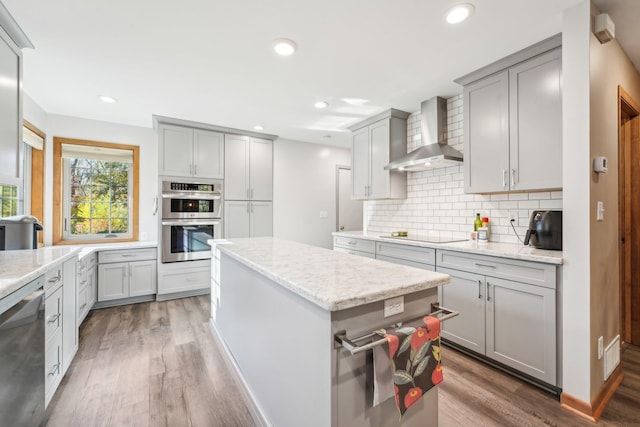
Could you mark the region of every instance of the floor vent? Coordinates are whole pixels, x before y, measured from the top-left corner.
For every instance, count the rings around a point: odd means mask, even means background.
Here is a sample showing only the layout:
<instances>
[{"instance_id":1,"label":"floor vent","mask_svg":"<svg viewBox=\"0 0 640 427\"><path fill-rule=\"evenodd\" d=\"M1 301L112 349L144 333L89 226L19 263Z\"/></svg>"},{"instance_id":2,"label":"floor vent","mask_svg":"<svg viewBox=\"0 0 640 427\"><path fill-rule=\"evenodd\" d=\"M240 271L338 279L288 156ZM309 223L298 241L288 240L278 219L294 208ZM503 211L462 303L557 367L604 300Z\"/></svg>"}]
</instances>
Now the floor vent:
<instances>
[{"instance_id":1,"label":"floor vent","mask_svg":"<svg viewBox=\"0 0 640 427\"><path fill-rule=\"evenodd\" d=\"M619 335L605 348L604 357L604 380L606 381L613 372L620 362L620 337Z\"/></svg>"}]
</instances>

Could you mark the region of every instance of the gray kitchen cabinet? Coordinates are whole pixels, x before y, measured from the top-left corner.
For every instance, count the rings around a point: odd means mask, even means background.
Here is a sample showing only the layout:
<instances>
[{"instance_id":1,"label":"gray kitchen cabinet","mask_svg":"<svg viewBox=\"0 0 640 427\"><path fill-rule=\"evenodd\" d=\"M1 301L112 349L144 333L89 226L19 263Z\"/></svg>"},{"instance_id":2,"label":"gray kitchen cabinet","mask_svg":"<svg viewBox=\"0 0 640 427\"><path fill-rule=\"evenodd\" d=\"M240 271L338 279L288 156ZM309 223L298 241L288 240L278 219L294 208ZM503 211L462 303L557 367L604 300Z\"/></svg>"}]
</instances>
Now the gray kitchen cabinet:
<instances>
[{"instance_id":1,"label":"gray kitchen cabinet","mask_svg":"<svg viewBox=\"0 0 640 427\"><path fill-rule=\"evenodd\" d=\"M451 280L448 285L439 287L439 300L444 307L454 307L460 314L444 323L441 336L457 344L481 354L485 354L485 312L486 284L485 277L481 275L438 267L436 271L451 275Z\"/></svg>"},{"instance_id":2,"label":"gray kitchen cabinet","mask_svg":"<svg viewBox=\"0 0 640 427\"><path fill-rule=\"evenodd\" d=\"M103 251L98 254L98 302L110 301L138 297L144 297L155 294L157 290L157 257L155 248L142 249Z\"/></svg>"},{"instance_id":3,"label":"gray kitchen cabinet","mask_svg":"<svg viewBox=\"0 0 640 427\"><path fill-rule=\"evenodd\" d=\"M465 192L470 193L489 193L494 192L562 189L561 47L542 53L536 50L536 55L493 74L465 84L463 92L464 96L465 172Z\"/></svg>"},{"instance_id":4,"label":"gray kitchen cabinet","mask_svg":"<svg viewBox=\"0 0 640 427\"><path fill-rule=\"evenodd\" d=\"M73 258L66 261L60 266L61 270L63 285L63 322L62 326L63 336L62 334L63 341L62 345L63 353L63 362L62 373L66 372L70 365L78 349L79 339L79 326L76 315L77 307L77 275L76 270L77 262L77 258Z\"/></svg>"},{"instance_id":5,"label":"gray kitchen cabinet","mask_svg":"<svg viewBox=\"0 0 640 427\"><path fill-rule=\"evenodd\" d=\"M175 176L220 179L224 178L224 145L222 133L202 129L192 128L161 123L159 127L159 176Z\"/></svg>"},{"instance_id":6,"label":"gray kitchen cabinet","mask_svg":"<svg viewBox=\"0 0 640 427\"><path fill-rule=\"evenodd\" d=\"M375 241L371 240L352 237L340 236L334 236L334 241L333 250L337 252L347 253L352 255L356 255L374 259L376 258L375 249Z\"/></svg>"},{"instance_id":7,"label":"gray kitchen cabinet","mask_svg":"<svg viewBox=\"0 0 640 427\"><path fill-rule=\"evenodd\" d=\"M273 207L272 202L266 201L225 201L225 214L224 218L225 238L259 237L267 237L273 235Z\"/></svg>"},{"instance_id":8,"label":"gray kitchen cabinet","mask_svg":"<svg viewBox=\"0 0 640 427\"><path fill-rule=\"evenodd\" d=\"M555 386L559 384L557 365L556 294L556 269L553 265L447 251L437 251L437 271L451 276L451 283L439 288L439 299L443 306L456 309L461 314L443 324L442 337L453 343L496 361L536 379Z\"/></svg>"},{"instance_id":9,"label":"gray kitchen cabinet","mask_svg":"<svg viewBox=\"0 0 640 427\"><path fill-rule=\"evenodd\" d=\"M226 134L225 139L225 182L224 195L226 200L255 200L270 201L273 197L273 141L240 135Z\"/></svg>"},{"instance_id":10,"label":"gray kitchen cabinet","mask_svg":"<svg viewBox=\"0 0 640 427\"><path fill-rule=\"evenodd\" d=\"M348 128L353 132L352 137L352 199L399 199L406 198L406 172L385 170L384 166L403 155L407 153L407 126L406 119L410 114L399 110L391 109Z\"/></svg>"},{"instance_id":11,"label":"gray kitchen cabinet","mask_svg":"<svg viewBox=\"0 0 640 427\"><path fill-rule=\"evenodd\" d=\"M435 249L431 248L396 243L384 242L376 242L375 255L376 259L383 260L389 262L420 268L431 271L435 271Z\"/></svg>"},{"instance_id":12,"label":"gray kitchen cabinet","mask_svg":"<svg viewBox=\"0 0 640 427\"><path fill-rule=\"evenodd\" d=\"M22 74L23 60L21 50L12 39L4 30L0 28L0 76L3 82L0 86L0 110L2 114L0 118L0 181L4 184L18 185L21 174L20 170L22 126Z\"/></svg>"},{"instance_id":13,"label":"gray kitchen cabinet","mask_svg":"<svg viewBox=\"0 0 640 427\"><path fill-rule=\"evenodd\" d=\"M78 261L77 276L78 297L77 298L77 320L79 326L82 323L95 303L97 298L97 253L94 252L87 255Z\"/></svg>"}]
</instances>

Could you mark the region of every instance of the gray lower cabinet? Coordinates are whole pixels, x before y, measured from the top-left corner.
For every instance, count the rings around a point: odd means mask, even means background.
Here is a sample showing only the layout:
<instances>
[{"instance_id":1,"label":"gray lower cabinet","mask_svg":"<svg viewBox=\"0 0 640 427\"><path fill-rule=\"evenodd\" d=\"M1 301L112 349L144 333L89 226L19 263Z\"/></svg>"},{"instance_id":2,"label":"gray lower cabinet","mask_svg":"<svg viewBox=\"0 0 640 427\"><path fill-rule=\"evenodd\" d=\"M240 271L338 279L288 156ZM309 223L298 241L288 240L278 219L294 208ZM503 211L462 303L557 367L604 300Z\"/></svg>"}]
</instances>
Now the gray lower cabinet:
<instances>
[{"instance_id":1,"label":"gray lower cabinet","mask_svg":"<svg viewBox=\"0 0 640 427\"><path fill-rule=\"evenodd\" d=\"M98 302L152 295L157 293L157 273L156 248L142 249L115 251L104 251L99 253L98 260Z\"/></svg>"},{"instance_id":2,"label":"gray lower cabinet","mask_svg":"<svg viewBox=\"0 0 640 427\"><path fill-rule=\"evenodd\" d=\"M375 249L375 241L371 240L341 236L334 236L334 243L333 250L339 252L371 258L376 258Z\"/></svg>"},{"instance_id":3,"label":"gray lower cabinet","mask_svg":"<svg viewBox=\"0 0 640 427\"><path fill-rule=\"evenodd\" d=\"M384 242L376 242L376 259L399 264L420 268L431 271L435 271L435 249L409 245Z\"/></svg>"},{"instance_id":4,"label":"gray lower cabinet","mask_svg":"<svg viewBox=\"0 0 640 427\"><path fill-rule=\"evenodd\" d=\"M438 264L437 271L451 276L451 284L439 287L439 299L442 305L460 312L458 317L448 320L443 326L442 337L458 345L487 357L539 380L555 386L559 385L557 369L556 291L555 266L551 265L445 251L438 251ZM447 268L447 264L457 266L466 265L469 271Z\"/></svg>"}]
</instances>

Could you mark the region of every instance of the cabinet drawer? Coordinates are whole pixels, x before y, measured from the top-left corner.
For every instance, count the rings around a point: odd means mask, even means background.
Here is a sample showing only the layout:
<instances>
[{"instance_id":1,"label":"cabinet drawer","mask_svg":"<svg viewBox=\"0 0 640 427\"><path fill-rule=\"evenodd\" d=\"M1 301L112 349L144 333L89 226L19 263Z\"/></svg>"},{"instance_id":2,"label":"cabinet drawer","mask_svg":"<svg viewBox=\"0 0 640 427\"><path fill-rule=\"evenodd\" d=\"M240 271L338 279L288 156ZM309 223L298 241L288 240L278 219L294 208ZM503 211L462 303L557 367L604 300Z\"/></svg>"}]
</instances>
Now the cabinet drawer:
<instances>
[{"instance_id":1,"label":"cabinet drawer","mask_svg":"<svg viewBox=\"0 0 640 427\"><path fill-rule=\"evenodd\" d=\"M52 268L45 273L45 285L44 283L45 294L48 295L52 293L57 288L62 284L62 265L57 265L56 267Z\"/></svg>"},{"instance_id":2,"label":"cabinet drawer","mask_svg":"<svg viewBox=\"0 0 640 427\"><path fill-rule=\"evenodd\" d=\"M405 259L390 257L384 255L380 255L376 254L376 259L393 263L398 264L414 267L431 271L435 271L435 264L430 264L412 261Z\"/></svg>"},{"instance_id":3,"label":"cabinet drawer","mask_svg":"<svg viewBox=\"0 0 640 427\"><path fill-rule=\"evenodd\" d=\"M347 248L339 247L335 246L337 247L334 247L334 251L354 255L375 259L375 255L374 253L366 252L361 251Z\"/></svg>"},{"instance_id":4,"label":"cabinet drawer","mask_svg":"<svg viewBox=\"0 0 640 427\"><path fill-rule=\"evenodd\" d=\"M97 253L94 252L87 255L81 259L79 261L79 272L87 271L97 264Z\"/></svg>"},{"instance_id":5,"label":"cabinet drawer","mask_svg":"<svg viewBox=\"0 0 640 427\"><path fill-rule=\"evenodd\" d=\"M211 266L201 268L181 268L173 270L161 272L158 277L158 295L206 289L211 287Z\"/></svg>"},{"instance_id":6,"label":"cabinet drawer","mask_svg":"<svg viewBox=\"0 0 640 427\"><path fill-rule=\"evenodd\" d=\"M98 258L100 264L107 263L126 262L144 260L154 260L157 258L156 253L156 248L147 248L143 249L122 250L112 251L100 251Z\"/></svg>"},{"instance_id":7,"label":"cabinet drawer","mask_svg":"<svg viewBox=\"0 0 640 427\"><path fill-rule=\"evenodd\" d=\"M404 260L427 264L435 265L435 249L408 245L383 242L376 242L376 255L380 255L388 257L399 258Z\"/></svg>"},{"instance_id":8,"label":"cabinet drawer","mask_svg":"<svg viewBox=\"0 0 640 427\"><path fill-rule=\"evenodd\" d=\"M438 267L444 267L459 270L526 283L556 289L556 265L525 261L516 260L459 252L437 250L437 263Z\"/></svg>"},{"instance_id":9,"label":"cabinet drawer","mask_svg":"<svg viewBox=\"0 0 640 427\"><path fill-rule=\"evenodd\" d=\"M45 299L45 340L48 341L61 329L62 319L62 288L60 287Z\"/></svg>"},{"instance_id":10,"label":"cabinet drawer","mask_svg":"<svg viewBox=\"0 0 640 427\"><path fill-rule=\"evenodd\" d=\"M334 236L334 246L360 251L364 252L375 253L375 241L371 240L362 239L340 236Z\"/></svg>"}]
</instances>

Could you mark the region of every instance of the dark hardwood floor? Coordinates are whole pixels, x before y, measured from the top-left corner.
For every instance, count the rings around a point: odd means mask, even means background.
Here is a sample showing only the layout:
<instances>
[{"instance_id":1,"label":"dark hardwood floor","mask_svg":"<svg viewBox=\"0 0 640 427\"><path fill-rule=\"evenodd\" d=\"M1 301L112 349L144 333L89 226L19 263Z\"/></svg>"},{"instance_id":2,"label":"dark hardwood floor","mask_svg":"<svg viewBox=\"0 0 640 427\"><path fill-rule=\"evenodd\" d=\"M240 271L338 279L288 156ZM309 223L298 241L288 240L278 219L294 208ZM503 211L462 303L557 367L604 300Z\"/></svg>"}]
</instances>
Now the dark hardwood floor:
<instances>
[{"instance_id":1,"label":"dark hardwood floor","mask_svg":"<svg viewBox=\"0 0 640 427\"><path fill-rule=\"evenodd\" d=\"M171 301L145 303L92 311L81 327L79 351L47 411L47 426L151 426L197 426L218 427L255 425L216 347L208 325L209 311L209 296L203 296ZM444 348L445 380L439 387L439 410L440 426L587 426L596 425L562 408L553 396L513 377L476 361L452 349ZM624 380L597 426L640 426L640 348L628 346L623 353Z\"/></svg>"}]
</instances>

